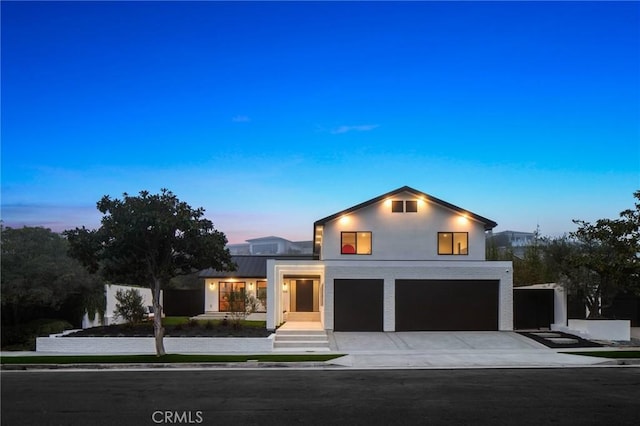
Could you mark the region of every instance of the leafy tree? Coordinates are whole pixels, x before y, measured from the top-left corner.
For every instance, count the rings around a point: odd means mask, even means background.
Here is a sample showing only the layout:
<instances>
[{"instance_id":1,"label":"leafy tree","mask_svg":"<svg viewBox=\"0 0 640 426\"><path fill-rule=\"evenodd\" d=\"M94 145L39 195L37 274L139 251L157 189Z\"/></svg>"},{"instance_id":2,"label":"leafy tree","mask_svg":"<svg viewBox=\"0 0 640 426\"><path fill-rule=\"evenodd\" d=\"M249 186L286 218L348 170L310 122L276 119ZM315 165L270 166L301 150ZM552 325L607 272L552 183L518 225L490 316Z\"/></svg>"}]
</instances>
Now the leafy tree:
<instances>
[{"instance_id":1,"label":"leafy tree","mask_svg":"<svg viewBox=\"0 0 640 426\"><path fill-rule=\"evenodd\" d=\"M580 220L574 220L579 229L562 238L551 241L546 250L549 267L556 271L560 282L572 291L581 295L589 311L589 318L599 317L602 313L602 309L610 306L618 293L624 291L640 294L640 191L636 191L633 196L638 200L635 204L635 208L623 211L618 219L599 219L594 224Z\"/></svg>"},{"instance_id":2,"label":"leafy tree","mask_svg":"<svg viewBox=\"0 0 640 426\"><path fill-rule=\"evenodd\" d=\"M103 282L96 277L87 273L80 263L67 255L68 243L62 236L43 227L25 227L21 228L1 227L1 234L1 302L4 320L16 324L46 316L57 316L78 323L86 308L103 316L106 305Z\"/></svg>"},{"instance_id":3,"label":"leafy tree","mask_svg":"<svg viewBox=\"0 0 640 426\"><path fill-rule=\"evenodd\" d=\"M199 277L199 271L191 274L178 276L171 279L168 288L175 289L202 289L204 284L204 280Z\"/></svg>"},{"instance_id":4,"label":"leafy tree","mask_svg":"<svg viewBox=\"0 0 640 426\"><path fill-rule=\"evenodd\" d=\"M541 237L539 227L533 232L534 236L532 244L524 248L522 259L514 259L514 284L521 285L527 285L545 283L553 281L545 259L545 247L548 243L549 239Z\"/></svg>"},{"instance_id":5,"label":"leafy tree","mask_svg":"<svg viewBox=\"0 0 640 426\"><path fill-rule=\"evenodd\" d=\"M163 188L159 194L152 194L142 190L137 197L124 193L122 199L115 199L105 196L97 203L97 208L103 215L100 228L96 230L81 228L64 231L70 243L70 255L79 260L92 272L100 271L104 277L113 282L137 284L144 283L151 288L154 308L154 331L157 355L165 354L163 342L164 331L161 320L160 290L167 287L172 278L210 267L222 271L235 269L225 245L227 241L223 232L215 230L211 221L203 218L204 208L194 209L186 203L181 201L170 191Z\"/></svg>"},{"instance_id":6,"label":"leafy tree","mask_svg":"<svg viewBox=\"0 0 640 426\"><path fill-rule=\"evenodd\" d=\"M115 308L115 315L128 323L133 325L138 324L144 319L145 313L145 307L143 303L143 299L139 291L135 289L131 289L127 290L117 290L115 297L117 302Z\"/></svg>"},{"instance_id":7,"label":"leafy tree","mask_svg":"<svg viewBox=\"0 0 640 426\"><path fill-rule=\"evenodd\" d=\"M507 260L513 262L513 280L514 286L519 286L551 282L553 279L546 266L545 253L544 248L549 240L541 236L539 228L535 229L533 243L523 248L522 254L516 255L514 249L506 238L488 238L486 244L487 260Z\"/></svg>"}]
</instances>

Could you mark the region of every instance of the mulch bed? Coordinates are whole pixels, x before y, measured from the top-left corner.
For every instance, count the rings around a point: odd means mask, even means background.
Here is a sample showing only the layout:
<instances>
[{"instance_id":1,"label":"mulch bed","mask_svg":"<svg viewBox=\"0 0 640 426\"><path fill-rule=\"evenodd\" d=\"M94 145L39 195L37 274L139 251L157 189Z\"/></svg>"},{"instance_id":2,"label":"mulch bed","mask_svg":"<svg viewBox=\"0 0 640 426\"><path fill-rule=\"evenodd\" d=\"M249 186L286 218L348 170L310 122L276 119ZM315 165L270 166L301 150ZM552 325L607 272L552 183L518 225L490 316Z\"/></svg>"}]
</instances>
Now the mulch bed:
<instances>
[{"instance_id":1,"label":"mulch bed","mask_svg":"<svg viewBox=\"0 0 640 426\"><path fill-rule=\"evenodd\" d=\"M253 327L247 327L235 328L230 325L225 326L221 325L215 326L208 328L203 325L192 326L188 325L180 326L165 326L165 337L267 337L272 333L263 328ZM120 324L118 325L93 327L66 335L65 337L153 337L154 333L152 324L142 324L134 326Z\"/></svg>"},{"instance_id":2,"label":"mulch bed","mask_svg":"<svg viewBox=\"0 0 640 426\"><path fill-rule=\"evenodd\" d=\"M598 347L602 347L603 345L582 338L577 336L562 332L556 331L536 331L534 332L517 332L520 334L538 342L550 348L579 348ZM546 337L540 336L538 333L552 333L560 338L571 339L576 342L566 343L555 342Z\"/></svg>"}]
</instances>

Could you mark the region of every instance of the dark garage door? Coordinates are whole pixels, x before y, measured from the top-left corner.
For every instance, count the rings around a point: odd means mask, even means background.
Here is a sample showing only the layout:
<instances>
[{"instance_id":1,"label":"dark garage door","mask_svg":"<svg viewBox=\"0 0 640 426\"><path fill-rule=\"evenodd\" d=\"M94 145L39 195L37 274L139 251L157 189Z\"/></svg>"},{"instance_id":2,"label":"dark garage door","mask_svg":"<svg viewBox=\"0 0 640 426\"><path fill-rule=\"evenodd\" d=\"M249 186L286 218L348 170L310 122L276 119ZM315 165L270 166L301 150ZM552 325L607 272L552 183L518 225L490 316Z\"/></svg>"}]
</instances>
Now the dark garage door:
<instances>
[{"instance_id":1,"label":"dark garage door","mask_svg":"<svg viewBox=\"0 0 640 426\"><path fill-rule=\"evenodd\" d=\"M334 331L382 331L383 327L383 279L334 279Z\"/></svg>"},{"instance_id":2,"label":"dark garage door","mask_svg":"<svg viewBox=\"0 0 640 426\"><path fill-rule=\"evenodd\" d=\"M429 331L498 330L498 298L499 280L396 280L395 308L396 312L396 331Z\"/></svg>"}]
</instances>

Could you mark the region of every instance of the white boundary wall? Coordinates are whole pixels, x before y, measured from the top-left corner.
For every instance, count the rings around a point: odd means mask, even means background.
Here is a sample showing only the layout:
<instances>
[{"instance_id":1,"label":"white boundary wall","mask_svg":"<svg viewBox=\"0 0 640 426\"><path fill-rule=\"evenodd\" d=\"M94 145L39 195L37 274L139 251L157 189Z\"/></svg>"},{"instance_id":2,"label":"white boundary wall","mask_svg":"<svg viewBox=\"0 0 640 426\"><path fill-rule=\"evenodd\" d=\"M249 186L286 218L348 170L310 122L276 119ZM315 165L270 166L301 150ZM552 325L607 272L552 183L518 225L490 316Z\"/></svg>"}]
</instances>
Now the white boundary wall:
<instances>
[{"instance_id":1,"label":"white boundary wall","mask_svg":"<svg viewBox=\"0 0 640 426\"><path fill-rule=\"evenodd\" d=\"M607 320L595 319L591 320L569 319L568 322L568 329L577 331L591 339L602 340L625 341L629 341L631 338L631 333L630 320Z\"/></svg>"},{"instance_id":2,"label":"white boundary wall","mask_svg":"<svg viewBox=\"0 0 640 426\"><path fill-rule=\"evenodd\" d=\"M96 315L93 321L91 321L86 313L85 314L82 321L82 329L105 325L109 325L123 323L124 321L119 318L116 318L115 311L117 301L115 297L118 290L127 291L133 289L137 290L142 297L144 307L153 306L152 299L152 293L150 288L146 287L130 286L111 284L105 284L104 288L106 300L106 306L104 320L103 324L100 323L99 315ZM161 290L160 301L161 306L163 301Z\"/></svg>"},{"instance_id":3,"label":"white boundary wall","mask_svg":"<svg viewBox=\"0 0 640 426\"><path fill-rule=\"evenodd\" d=\"M61 335L53 335L49 337L41 337L36 339L36 352L86 354L155 354L155 339L151 337L61 337ZM239 352L244 353L265 353L272 352L274 335L262 338L245 338L223 337L219 338L177 337L164 337L164 344L167 353L178 353L182 354L195 353L206 353L210 354Z\"/></svg>"}]
</instances>

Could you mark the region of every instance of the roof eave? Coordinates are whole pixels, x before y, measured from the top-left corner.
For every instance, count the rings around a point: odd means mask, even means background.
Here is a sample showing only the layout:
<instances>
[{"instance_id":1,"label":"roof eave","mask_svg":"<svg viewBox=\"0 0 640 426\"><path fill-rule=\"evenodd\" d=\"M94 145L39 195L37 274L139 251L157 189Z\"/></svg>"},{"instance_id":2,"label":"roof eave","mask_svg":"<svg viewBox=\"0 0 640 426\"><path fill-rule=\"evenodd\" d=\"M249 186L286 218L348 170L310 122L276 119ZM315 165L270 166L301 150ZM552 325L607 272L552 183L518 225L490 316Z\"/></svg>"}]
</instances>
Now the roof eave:
<instances>
[{"instance_id":1,"label":"roof eave","mask_svg":"<svg viewBox=\"0 0 640 426\"><path fill-rule=\"evenodd\" d=\"M440 199L408 186L404 186L384 194L334 214L321 219L314 222L314 229L319 226L360 209L376 203L394 195L404 192L409 192L415 194L416 196L423 197L429 201L443 206L459 213L467 215L475 220L484 224L485 231L491 230L497 226L497 223L489 219L459 207Z\"/></svg>"}]
</instances>

